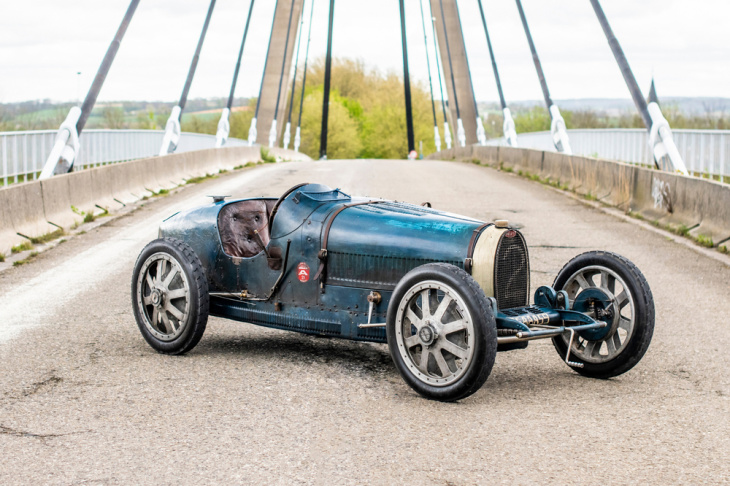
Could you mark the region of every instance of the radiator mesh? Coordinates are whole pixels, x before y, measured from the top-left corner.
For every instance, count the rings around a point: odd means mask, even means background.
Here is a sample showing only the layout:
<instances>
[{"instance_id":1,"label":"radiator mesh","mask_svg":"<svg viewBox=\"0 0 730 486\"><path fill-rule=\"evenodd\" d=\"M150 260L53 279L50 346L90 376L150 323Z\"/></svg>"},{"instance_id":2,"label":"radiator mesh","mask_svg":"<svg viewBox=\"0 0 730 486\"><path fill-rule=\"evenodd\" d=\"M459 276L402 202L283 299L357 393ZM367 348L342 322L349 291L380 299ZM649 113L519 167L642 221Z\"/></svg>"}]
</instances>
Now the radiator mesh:
<instances>
[{"instance_id":1,"label":"radiator mesh","mask_svg":"<svg viewBox=\"0 0 730 486\"><path fill-rule=\"evenodd\" d=\"M529 260L527 248L523 236L518 232L514 232L514 236L510 237L505 236L510 232L506 232L501 238L496 251L494 285L498 308L506 309L528 305L529 279Z\"/></svg>"}]
</instances>

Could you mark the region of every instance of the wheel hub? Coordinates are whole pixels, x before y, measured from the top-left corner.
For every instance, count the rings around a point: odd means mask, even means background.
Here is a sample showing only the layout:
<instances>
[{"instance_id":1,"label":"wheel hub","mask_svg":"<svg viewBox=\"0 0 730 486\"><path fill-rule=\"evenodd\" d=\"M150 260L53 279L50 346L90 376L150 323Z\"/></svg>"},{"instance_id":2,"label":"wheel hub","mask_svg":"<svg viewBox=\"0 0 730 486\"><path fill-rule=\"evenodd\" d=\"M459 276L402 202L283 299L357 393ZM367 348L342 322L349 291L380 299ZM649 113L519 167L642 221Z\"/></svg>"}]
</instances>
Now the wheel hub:
<instances>
[{"instance_id":1,"label":"wheel hub","mask_svg":"<svg viewBox=\"0 0 730 486\"><path fill-rule=\"evenodd\" d=\"M160 307L162 304L164 299L163 298L163 293L158 289L153 289L150 296L152 304L156 307Z\"/></svg>"},{"instance_id":2,"label":"wheel hub","mask_svg":"<svg viewBox=\"0 0 730 486\"><path fill-rule=\"evenodd\" d=\"M435 342L438 337L438 333L434 327L430 322L426 322L426 324L418 331L418 336L420 340L425 346L429 346Z\"/></svg>"},{"instance_id":3,"label":"wheel hub","mask_svg":"<svg viewBox=\"0 0 730 486\"><path fill-rule=\"evenodd\" d=\"M616 308L613 295L602 289L594 287L583 291L577 296L573 306L574 310L581 312L592 314L593 318L607 323L606 327L588 330L579 332L579 335L585 339L596 341L604 339L608 336L612 335L617 329L620 315Z\"/></svg>"}]
</instances>

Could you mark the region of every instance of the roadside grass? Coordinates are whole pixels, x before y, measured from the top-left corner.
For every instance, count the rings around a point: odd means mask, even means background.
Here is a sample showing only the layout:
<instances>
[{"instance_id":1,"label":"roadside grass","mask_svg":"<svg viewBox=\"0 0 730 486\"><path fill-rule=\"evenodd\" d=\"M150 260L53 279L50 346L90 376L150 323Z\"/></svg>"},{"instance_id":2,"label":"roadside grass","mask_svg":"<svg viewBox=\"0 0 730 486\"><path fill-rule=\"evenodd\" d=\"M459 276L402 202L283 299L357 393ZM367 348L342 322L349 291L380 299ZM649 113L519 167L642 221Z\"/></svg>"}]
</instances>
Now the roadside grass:
<instances>
[{"instance_id":1,"label":"roadside grass","mask_svg":"<svg viewBox=\"0 0 730 486\"><path fill-rule=\"evenodd\" d=\"M196 184L209 179L213 179L219 177L215 174L207 174L207 172L204 176L200 176L191 178L186 181L186 184Z\"/></svg>"},{"instance_id":2,"label":"roadside grass","mask_svg":"<svg viewBox=\"0 0 730 486\"><path fill-rule=\"evenodd\" d=\"M269 151L265 148L261 146L260 153L261 158L264 164L265 163L276 163L277 161L275 156L271 155Z\"/></svg>"},{"instance_id":3,"label":"roadside grass","mask_svg":"<svg viewBox=\"0 0 730 486\"><path fill-rule=\"evenodd\" d=\"M24 241L24 242L11 248L11 253L14 254L21 253L21 252L33 249L33 244L29 241Z\"/></svg>"},{"instance_id":4,"label":"roadside grass","mask_svg":"<svg viewBox=\"0 0 730 486\"><path fill-rule=\"evenodd\" d=\"M5 255L4 253L0 253L0 263L5 262Z\"/></svg>"},{"instance_id":5,"label":"roadside grass","mask_svg":"<svg viewBox=\"0 0 730 486\"><path fill-rule=\"evenodd\" d=\"M146 189L152 193L150 197L146 195L142 197L142 200L145 201L155 197L163 197L169 194L170 190L163 188L156 192L150 189Z\"/></svg>"},{"instance_id":6,"label":"roadside grass","mask_svg":"<svg viewBox=\"0 0 730 486\"><path fill-rule=\"evenodd\" d=\"M71 208L73 212L83 217L82 223L89 223L94 221L98 218L107 216L110 214L108 209L97 205L96 207L100 209L103 212L96 214L92 211L87 212L83 211L76 207L72 205ZM78 226L78 222L75 222L71 229L76 229Z\"/></svg>"},{"instance_id":7,"label":"roadside grass","mask_svg":"<svg viewBox=\"0 0 730 486\"><path fill-rule=\"evenodd\" d=\"M13 262L13 266L15 267L23 265L30 262L33 259L38 256L39 253L36 251L34 251L29 254L29 256L24 259L15 261Z\"/></svg>"},{"instance_id":8,"label":"roadside grass","mask_svg":"<svg viewBox=\"0 0 730 486\"><path fill-rule=\"evenodd\" d=\"M31 237L29 241L33 244L44 244L59 238L65 235L65 231L61 228L60 228L52 232L47 233L38 237Z\"/></svg>"}]
</instances>

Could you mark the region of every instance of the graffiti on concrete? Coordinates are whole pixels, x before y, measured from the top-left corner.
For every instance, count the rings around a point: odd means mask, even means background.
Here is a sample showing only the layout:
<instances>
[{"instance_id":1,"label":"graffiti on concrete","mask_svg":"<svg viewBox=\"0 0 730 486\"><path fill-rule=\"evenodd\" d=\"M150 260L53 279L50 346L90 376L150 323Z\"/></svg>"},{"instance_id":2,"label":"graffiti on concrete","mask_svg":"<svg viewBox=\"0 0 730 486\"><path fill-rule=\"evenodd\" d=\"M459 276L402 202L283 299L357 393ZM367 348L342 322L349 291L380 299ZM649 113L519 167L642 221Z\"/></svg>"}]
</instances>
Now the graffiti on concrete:
<instances>
[{"instance_id":1,"label":"graffiti on concrete","mask_svg":"<svg viewBox=\"0 0 730 486\"><path fill-rule=\"evenodd\" d=\"M652 185L652 195L654 202L654 207L664 209L671 213L673 212L672 202L671 197L670 186L668 182L655 178L654 177Z\"/></svg>"}]
</instances>

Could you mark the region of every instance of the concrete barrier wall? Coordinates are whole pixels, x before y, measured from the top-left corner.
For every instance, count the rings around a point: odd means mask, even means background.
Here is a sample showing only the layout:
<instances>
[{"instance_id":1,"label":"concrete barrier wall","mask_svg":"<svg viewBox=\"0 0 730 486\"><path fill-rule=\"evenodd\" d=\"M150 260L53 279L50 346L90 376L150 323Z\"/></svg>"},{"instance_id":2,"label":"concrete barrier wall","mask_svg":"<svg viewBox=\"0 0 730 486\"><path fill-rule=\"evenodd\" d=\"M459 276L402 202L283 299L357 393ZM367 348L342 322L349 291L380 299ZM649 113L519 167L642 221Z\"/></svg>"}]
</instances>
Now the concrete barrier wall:
<instances>
[{"instance_id":1,"label":"concrete barrier wall","mask_svg":"<svg viewBox=\"0 0 730 486\"><path fill-rule=\"evenodd\" d=\"M97 214L106 210L113 211L162 189L170 189L189 179L216 173L260 160L260 147L237 147L216 148L137 160L56 176L46 180L15 184L0 190L0 253L8 254L12 246L19 244L31 237L37 237L60 228L68 229L76 222L81 222L87 212ZM279 148L270 148L269 153L284 160L303 161L312 159L303 154Z\"/></svg>"},{"instance_id":2,"label":"concrete barrier wall","mask_svg":"<svg viewBox=\"0 0 730 486\"><path fill-rule=\"evenodd\" d=\"M683 226L690 229L690 234L696 237L701 235L712 240L715 245L726 244L730 236L730 185L704 179L657 171L620 162L577 156L569 156L559 153L509 147L472 146L442 151L431 155L428 159L453 160L471 160L478 159L481 163L510 169L528 176L533 175L566 189L624 210L640 214L645 219L676 227Z\"/></svg>"}]
</instances>

